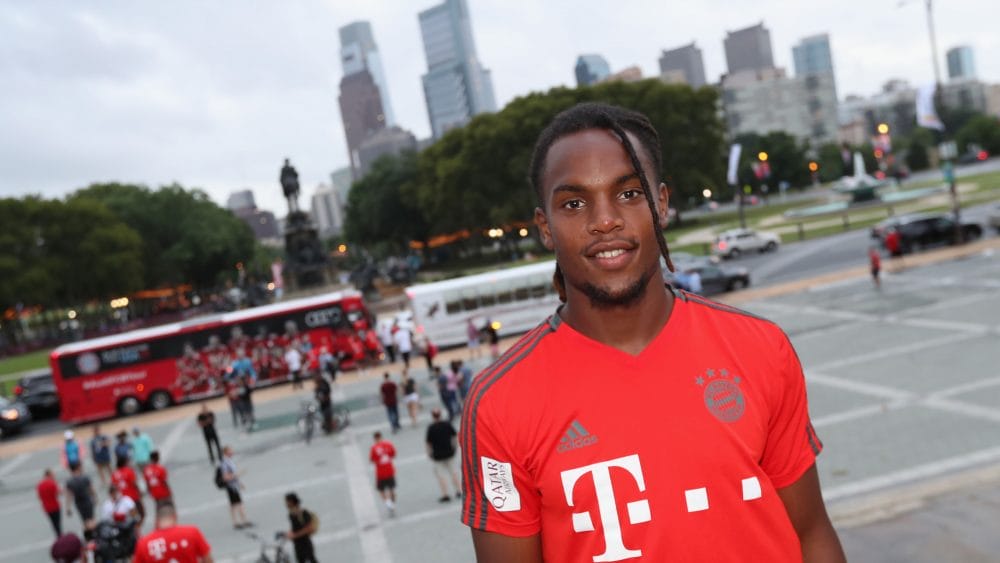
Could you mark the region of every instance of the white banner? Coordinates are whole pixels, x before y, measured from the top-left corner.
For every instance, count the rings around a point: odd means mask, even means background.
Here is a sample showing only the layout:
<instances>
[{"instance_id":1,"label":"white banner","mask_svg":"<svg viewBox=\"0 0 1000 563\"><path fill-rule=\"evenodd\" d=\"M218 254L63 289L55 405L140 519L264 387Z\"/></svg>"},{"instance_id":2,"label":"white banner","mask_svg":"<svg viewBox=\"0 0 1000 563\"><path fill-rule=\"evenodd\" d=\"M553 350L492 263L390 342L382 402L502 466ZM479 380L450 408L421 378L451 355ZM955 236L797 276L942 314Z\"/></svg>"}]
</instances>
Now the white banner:
<instances>
[{"instance_id":1,"label":"white banner","mask_svg":"<svg viewBox=\"0 0 1000 563\"><path fill-rule=\"evenodd\" d=\"M741 154L741 144L733 144L730 151L728 165L727 180L730 185L736 185L738 181L737 175L739 159Z\"/></svg>"},{"instance_id":2,"label":"white banner","mask_svg":"<svg viewBox=\"0 0 1000 563\"><path fill-rule=\"evenodd\" d=\"M936 84L927 84L918 89L916 97L916 107L917 123L919 126L931 129L944 130L944 125L936 113L934 102L934 96L936 88Z\"/></svg>"}]
</instances>

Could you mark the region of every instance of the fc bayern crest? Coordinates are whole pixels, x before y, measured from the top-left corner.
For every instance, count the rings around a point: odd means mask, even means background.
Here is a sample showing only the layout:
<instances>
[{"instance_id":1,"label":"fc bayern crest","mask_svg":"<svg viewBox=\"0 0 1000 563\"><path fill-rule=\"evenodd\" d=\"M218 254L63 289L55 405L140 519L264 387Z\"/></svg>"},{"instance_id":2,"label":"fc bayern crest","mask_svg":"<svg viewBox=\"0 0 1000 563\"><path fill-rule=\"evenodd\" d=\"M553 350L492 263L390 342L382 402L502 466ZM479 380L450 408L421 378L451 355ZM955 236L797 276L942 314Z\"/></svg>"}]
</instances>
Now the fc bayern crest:
<instances>
[{"instance_id":1,"label":"fc bayern crest","mask_svg":"<svg viewBox=\"0 0 1000 563\"><path fill-rule=\"evenodd\" d=\"M740 376L731 376L727 369L717 370L707 369L704 376L696 377L696 383L704 388L704 401L707 409L718 419L723 422L736 422L742 417L745 411L745 399L739 384L741 380Z\"/></svg>"}]
</instances>

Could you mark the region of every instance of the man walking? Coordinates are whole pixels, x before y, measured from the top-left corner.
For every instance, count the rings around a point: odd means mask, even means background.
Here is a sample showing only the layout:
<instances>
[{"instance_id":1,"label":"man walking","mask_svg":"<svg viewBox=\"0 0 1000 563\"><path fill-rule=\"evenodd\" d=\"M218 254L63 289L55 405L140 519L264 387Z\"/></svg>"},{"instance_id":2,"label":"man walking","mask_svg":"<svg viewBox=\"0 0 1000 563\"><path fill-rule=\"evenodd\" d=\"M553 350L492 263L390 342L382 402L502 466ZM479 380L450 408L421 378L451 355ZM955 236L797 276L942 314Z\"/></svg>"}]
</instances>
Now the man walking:
<instances>
[{"instance_id":1,"label":"man walking","mask_svg":"<svg viewBox=\"0 0 1000 563\"><path fill-rule=\"evenodd\" d=\"M454 467L453 461L456 451L456 431L450 422L441 419L441 410L436 408L431 411L433 422L428 426L425 441L427 452L432 461L434 473L439 483L442 494L438 502L446 502L450 500L446 479L450 477L451 483L454 488L456 498L461 498L461 485Z\"/></svg>"},{"instance_id":2,"label":"man walking","mask_svg":"<svg viewBox=\"0 0 1000 563\"><path fill-rule=\"evenodd\" d=\"M222 450L217 432L215 426L215 418L214 414L209 408L207 403L202 403L201 410L197 418L198 425L202 430L210 458L210 462L215 466L215 454L218 454L219 461L223 460ZM213 443L215 448L213 453Z\"/></svg>"},{"instance_id":3,"label":"man walking","mask_svg":"<svg viewBox=\"0 0 1000 563\"><path fill-rule=\"evenodd\" d=\"M335 430L334 425L332 395L332 389L330 384L319 372L313 376L314 382L314 396L317 402L322 418L322 427L325 434L329 434Z\"/></svg>"},{"instance_id":4,"label":"man walking","mask_svg":"<svg viewBox=\"0 0 1000 563\"><path fill-rule=\"evenodd\" d=\"M83 473L82 466L76 465L71 467L71 475L65 486L66 513L67 517L72 517L72 507L75 506L83 524L84 538L89 538L95 524L94 517L95 505L97 496L89 477Z\"/></svg>"},{"instance_id":5,"label":"man walking","mask_svg":"<svg viewBox=\"0 0 1000 563\"><path fill-rule=\"evenodd\" d=\"M385 322L378 324L378 334L379 340L387 356L388 361L393 364L396 360L396 353L393 336L392 328L392 324Z\"/></svg>"},{"instance_id":6,"label":"man walking","mask_svg":"<svg viewBox=\"0 0 1000 563\"><path fill-rule=\"evenodd\" d=\"M406 327L399 327L397 322L396 326L396 330L393 334L393 340L396 350L402 358L406 369L410 368L410 359L413 346L411 332Z\"/></svg>"},{"instance_id":7,"label":"man walking","mask_svg":"<svg viewBox=\"0 0 1000 563\"><path fill-rule=\"evenodd\" d=\"M133 563L156 563L160 562L195 563L212 563L211 549L200 530L194 526L177 525L176 509L171 503L165 503L157 508L155 530L139 539L135 546Z\"/></svg>"},{"instance_id":8,"label":"man walking","mask_svg":"<svg viewBox=\"0 0 1000 563\"><path fill-rule=\"evenodd\" d=\"M63 462L64 467L68 468L75 464L82 464L83 458L83 451L80 445L77 441L72 430L66 430L64 433L64 442L62 450Z\"/></svg>"},{"instance_id":9,"label":"man walking","mask_svg":"<svg viewBox=\"0 0 1000 563\"><path fill-rule=\"evenodd\" d=\"M439 367L434 367L434 373L438 387L440 400L448 412L448 422L452 421L454 417L458 415L461 409L458 403L458 387L456 377L458 376L452 371L445 372Z\"/></svg>"},{"instance_id":10,"label":"man walking","mask_svg":"<svg viewBox=\"0 0 1000 563\"><path fill-rule=\"evenodd\" d=\"M240 479L242 473L238 470L233 457L232 447L226 446L223 449L223 457L219 467L224 485L230 505L231 518L235 529L241 529L252 525L247 519L243 506L240 492L245 488Z\"/></svg>"},{"instance_id":11,"label":"man walking","mask_svg":"<svg viewBox=\"0 0 1000 563\"><path fill-rule=\"evenodd\" d=\"M395 516L395 503L396 499L395 490L396 485L393 459L396 454L393 444L387 440L383 440L382 434L376 431L373 436L374 443L370 450L370 461L375 464L376 478L376 487L385 503L389 516Z\"/></svg>"},{"instance_id":12,"label":"man walking","mask_svg":"<svg viewBox=\"0 0 1000 563\"><path fill-rule=\"evenodd\" d=\"M285 495L286 506L288 510L291 530L285 534L286 538L292 540L297 563L317 563L314 552L314 548L311 537L318 530L318 520L315 515L301 506L301 501L296 493L292 492Z\"/></svg>"},{"instance_id":13,"label":"man walking","mask_svg":"<svg viewBox=\"0 0 1000 563\"><path fill-rule=\"evenodd\" d=\"M55 532L57 538L62 535L61 518L61 512L58 498L59 494L59 485L55 480L51 469L45 469L43 473L43 477L38 483L36 487L36 491L41 503L43 510L48 517Z\"/></svg>"},{"instance_id":14,"label":"man walking","mask_svg":"<svg viewBox=\"0 0 1000 563\"><path fill-rule=\"evenodd\" d=\"M142 468L143 474L149 495L153 498L156 507L158 508L162 505L168 503L172 504L172 494L167 480L168 476L167 469L160 464L160 456L158 451L153 451L150 455L150 462Z\"/></svg>"},{"instance_id":15,"label":"man walking","mask_svg":"<svg viewBox=\"0 0 1000 563\"><path fill-rule=\"evenodd\" d=\"M380 388L381 398L386 410L389 422L393 433L396 433L400 428L398 406L398 387L396 383L392 381L389 372L384 372L384 381Z\"/></svg>"},{"instance_id":16,"label":"man walking","mask_svg":"<svg viewBox=\"0 0 1000 563\"><path fill-rule=\"evenodd\" d=\"M112 485L123 495L132 500L139 517L139 525L145 517L144 506L141 497L141 492L137 483L137 478L133 469L129 466L127 458L119 458L116 469L112 475Z\"/></svg>"},{"instance_id":17,"label":"man walking","mask_svg":"<svg viewBox=\"0 0 1000 563\"><path fill-rule=\"evenodd\" d=\"M101 433L99 424L95 424L93 428L93 436L90 443L91 452L102 486L106 486L112 474L111 461L111 444L110 437Z\"/></svg>"},{"instance_id":18,"label":"man walking","mask_svg":"<svg viewBox=\"0 0 1000 563\"><path fill-rule=\"evenodd\" d=\"M131 461L133 449L128 439L128 434L124 429L116 435L117 441L114 447L115 461L115 467L118 467L123 459L127 465Z\"/></svg>"},{"instance_id":19,"label":"man walking","mask_svg":"<svg viewBox=\"0 0 1000 563\"><path fill-rule=\"evenodd\" d=\"M132 453L134 462L139 474L145 479L145 474L144 470L147 464L150 463L151 454L155 448L153 441L147 433L143 432L137 427L133 427Z\"/></svg>"},{"instance_id":20,"label":"man walking","mask_svg":"<svg viewBox=\"0 0 1000 563\"><path fill-rule=\"evenodd\" d=\"M304 386L301 382L302 370L302 355L297 346L297 342L293 341L289 345L284 354L284 360L286 364L292 384L292 389L300 389Z\"/></svg>"}]
</instances>

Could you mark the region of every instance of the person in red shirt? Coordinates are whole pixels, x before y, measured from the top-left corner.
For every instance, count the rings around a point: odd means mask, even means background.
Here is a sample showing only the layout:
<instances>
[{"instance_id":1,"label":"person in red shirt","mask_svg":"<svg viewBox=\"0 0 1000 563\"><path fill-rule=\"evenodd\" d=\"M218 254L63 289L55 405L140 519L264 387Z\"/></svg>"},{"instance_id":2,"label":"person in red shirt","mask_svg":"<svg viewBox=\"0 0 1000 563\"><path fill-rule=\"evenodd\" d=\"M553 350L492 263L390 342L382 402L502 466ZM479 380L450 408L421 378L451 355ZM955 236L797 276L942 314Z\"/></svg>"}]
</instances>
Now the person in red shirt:
<instances>
[{"instance_id":1,"label":"person in red shirt","mask_svg":"<svg viewBox=\"0 0 1000 563\"><path fill-rule=\"evenodd\" d=\"M129 465L127 459L118 458L116 470L112 473L112 477L111 481L122 494L132 499L136 506L136 510L139 515L138 527L141 528L141 524L145 517L145 512L141 497L141 492L137 483L137 477L134 471Z\"/></svg>"},{"instance_id":2,"label":"person in red shirt","mask_svg":"<svg viewBox=\"0 0 1000 563\"><path fill-rule=\"evenodd\" d=\"M881 257L877 247L873 246L869 249L870 270L876 289L880 288L880 279Z\"/></svg>"},{"instance_id":3,"label":"person in red shirt","mask_svg":"<svg viewBox=\"0 0 1000 563\"><path fill-rule=\"evenodd\" d=\"M395 448L391 442L383 439L380 432L374 432L374 443L370 450L370 461L375 464L376 478L376 487L384 501L390 516L395 515L395 487L396 487L394 466L392 461L396 454Z\"/></svg>"},{"instance_id":4,"label":"person in red shirt","mask_svg":"<svg viewBox=\"0 0 1000 563\"><path fill-rule=\"evenodd\" d=\"M59 486L54 477L51 469L44 469L43 478L39 481L36 488L43 510L49 518L57 538L62 535L60 504L58 498L60 491Z\"/></svg>"},{"instance_id":5,"label":"person in red shirt","mask_svg":"<svg viewBox=\"0 0 1000 563\"><path fill-rule=\"evenodd\" d=\"M581 104L558 115L538 138L529 175L539 201L534 218L544 245L556 254L555 284L564 304L474 381L462 422L463 522L470 527L477 558L481 562L702 561L845 561L843 551L825 510L814 460L822 446L810 423L803 370L787 337L776 325L733 308L663 285L660 260L672 269L662 229L666 226L668 193L660 179L662 151L656 131L645 116L612 105Z\"/></svg>"},{"instance_id":6,"label":"person in red shirt","mask_svg":"<svg viewBox=\"0 0 1000 563\"><path fill-rule=\"evenodd\" d=\"M168 476L167 471L160 463L159 451L153 451L150 455L150 462L143 469L143 474L147 487L148 492L153 499L157 508L166 503L172 504L172 497L170 488L167 479Z\"/></svg>"},{"instance_id":7,"label":"person in red shirt","mask_svg":"<svg viewBox=\"0 0 1000 563\"><path fill-rule=\"evenodd\" d=\"M138 540L135 547L133 559L133 563L155 563L160 562L183 563L212 563L211 549L200 530L194 526L178 525L175 507L168 502L158 506L156 512L156 529Z\"/></svg>"}]
</instances>

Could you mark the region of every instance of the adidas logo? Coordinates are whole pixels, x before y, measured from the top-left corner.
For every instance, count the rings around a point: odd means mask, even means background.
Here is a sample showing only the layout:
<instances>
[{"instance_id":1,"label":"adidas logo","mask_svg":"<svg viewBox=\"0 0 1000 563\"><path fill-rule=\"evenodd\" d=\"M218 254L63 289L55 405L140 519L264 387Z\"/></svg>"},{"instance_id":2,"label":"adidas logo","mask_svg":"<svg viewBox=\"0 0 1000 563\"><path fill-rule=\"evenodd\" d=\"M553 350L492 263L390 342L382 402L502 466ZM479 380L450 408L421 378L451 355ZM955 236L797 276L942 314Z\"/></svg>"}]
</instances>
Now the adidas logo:
<instances>
[{"instance_id":1,"label":"adidas logo","mask_svg":"<svg viewBox=\"0 0 1000 563\"><path fill-rule=\"evenodd\" d=\"M561 439L557 448L557 453L562 453L594 444L598 442L598 438L587 431L577 420L574 420Z\"/></svg>"}]
</instances>

